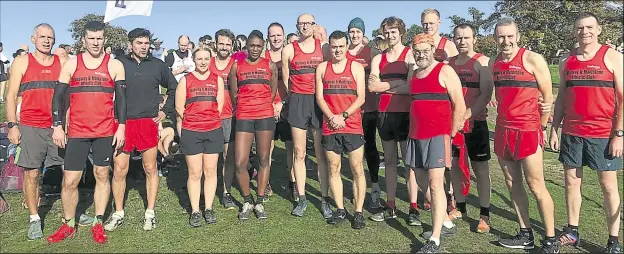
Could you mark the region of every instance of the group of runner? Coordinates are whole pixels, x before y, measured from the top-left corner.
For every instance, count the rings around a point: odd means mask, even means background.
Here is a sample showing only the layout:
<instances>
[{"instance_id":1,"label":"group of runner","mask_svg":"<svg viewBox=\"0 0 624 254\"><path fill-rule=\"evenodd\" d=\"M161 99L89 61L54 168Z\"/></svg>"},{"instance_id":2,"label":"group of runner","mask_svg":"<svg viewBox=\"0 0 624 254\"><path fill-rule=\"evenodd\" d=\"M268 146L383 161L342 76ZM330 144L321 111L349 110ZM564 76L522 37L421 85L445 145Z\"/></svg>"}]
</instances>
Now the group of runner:
<instances>
[{"instance_id":1,"label":"group of runner","mask_svg":"<svg viewBox=\"0 0 624 254\"><path fill-rule=\"evenodd\" d=\"M559 237L555 236L554 205L544 180L543 159L547 126L553 103L551 78L546 61L540 54L518 47L519 30L514 20L502 19L495 25L494 34L500 53L492 59L474 51L476 30L469 23L455 26L452 40L439 36L440 14L436 9L426 9L421 16L424 32L413 37L407 47L401 43L407 27L399 17L387 17L379 26L388 48L382 52L364 43L365 22L357 17L349 23L346 32L335 31L326 38L310 13L297 17L297 39L286 46L283 25L276 23L269 24L266 37L256 29L246 38L246 58L237 61L232 58L233 33L226 28L215 32L216 52L202 46L187 52L188 36L179 37L179 48L164 62L149 56L150 32L139 27L128 34L132 53L113 59L102 50L106 37L103 22L87 22L82 40L87 51L65 61L51 54L55 32L47 23L37 26L32 35L36 52L16 58L11 68L6 105L10 142L21 145L22 153L17 164L25 169L24 192L31 216L27 238L34 240L43 237L37 202L39 169L43 166L64 165L62 195L64 218L62 226L46 240L57 243L76 234L77 187L88 155L92 151L95 179L95 218L91 232L96 243L107 242L106 231L113 231L124 223L123 201L130 152L141 151L148 199L143 229L152 230L158 225L154 209L158 185L156 155L167 130L177 132L188 167L187 187L192 211L188 223L193 227L218 221L212 207L217 187L217 162L221 152L224 159L222 204L227 208L237 208L229 191L236 175L243 199L239 220L248 220L252 212L260 219L267 219L266 197L274 139L285 141L291 191L296 203L291 213L301 218L309 205L305 193L307 131L313 135L322 200L320 211L330 225L346 220L341 173L341 155L347 154L353 177L354 229L365 228L363 210L367 187L362 161L366 159L371 179L370 208L384 208L369 218L374 221L396 219L397 157L401 148L410 201L408 225L421 225L417 190L426 192L424 209L432 211L432 231L422 234L428 241L419 252L440 253L440 238L458 232L453 221L467 216L466 199L471 184L469 166L474 168L480 203L479 233L490 231L490 149L486 107L493 91L498 102L494 146L521 228L516 236L498 241L503 247L532 250L535 244L528 213L528 200L523 184L523 176L536 199L545 230L542 252L557 253L561 245L579 245L580 190L583 165L596 170L603 190L609 237L605 252L621 252L618 236L621 210L616 171L622 168L623 111L622 54L597 42L602 28L594 14L583 13L573 22L579 46L560 62L561 79L549 141L564 166L568 223ZM250 150L255 142L259 167L256 200L252 198L247 170ZM380 158L376 146L376 130L383 146L387 198L383 207L378 177ZM105 223L103 218L110 193L109 172L111 161L114 167L112 188L115 211ZM167 88L167 101L160 107L159 86ZM19 125L15 116L18 97L22 100ZM203 174L205 209L199 207ZM266 38L271 48L263 53ZM160 123L168 116L174 123ZM557 138L563 122L561 141Z\"/></svg>"}]
</instances>

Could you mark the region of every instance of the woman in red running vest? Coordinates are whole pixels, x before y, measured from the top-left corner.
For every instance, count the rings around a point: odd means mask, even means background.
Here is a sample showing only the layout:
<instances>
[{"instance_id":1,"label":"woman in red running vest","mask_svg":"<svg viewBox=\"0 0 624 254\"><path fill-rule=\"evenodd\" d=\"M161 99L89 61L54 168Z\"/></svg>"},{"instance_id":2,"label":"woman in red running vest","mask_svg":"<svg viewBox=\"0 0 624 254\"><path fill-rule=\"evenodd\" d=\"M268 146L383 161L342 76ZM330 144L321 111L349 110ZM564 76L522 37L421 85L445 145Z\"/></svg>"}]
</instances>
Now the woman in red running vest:
<instances>
[{"instance_id":1,"label":"woman in red running vest","mask_svg":"<svg viewBox=\"0 0 624 254\"><path fill-rule=\"evenodd\" d=\"M216 74L209 71L209 65L212 54L207 48L200 47L192 56L196 67L194 71L188 74L179 81L175 97L176 110L182 121L182 126L180 135L181 151L185 155L188 168L188 174L187 187L192 210L189 220L190 227L197 227L201 225L202 214L199 209L199 204L202 174L205 174L204 185L205 210L203 217L207 223L215 223L216 219L212 206L217 186L217 165L219 153L223 152L224 137L220 117L224 102L224 80Z\"/></svg>"},{"instance_id":2,"label":"woman in red running vest","mask_svg":"<svg viewBox=\"0 0 624 254\"><path fill-rule=\"evenodd\" d=\"M258 218L265 219L267 215L262 204L269 177L269 165L271 145L274 135L276 116L273 106L274 98L276 93L278 76L276 65L269 59L261 57L265 42L260 31L254 29L249 36L246 43L248 54L246 58L233 64L228 79L231 97L236 109L235 160L236 174L244 200L242 210L238 217L242 221L247 220L252 209ZM258 186L258 195L255 205L251 197L249 184L250 180L247 168L251 146L254 139L259 163Z\"/></svg>"}]
</instances>

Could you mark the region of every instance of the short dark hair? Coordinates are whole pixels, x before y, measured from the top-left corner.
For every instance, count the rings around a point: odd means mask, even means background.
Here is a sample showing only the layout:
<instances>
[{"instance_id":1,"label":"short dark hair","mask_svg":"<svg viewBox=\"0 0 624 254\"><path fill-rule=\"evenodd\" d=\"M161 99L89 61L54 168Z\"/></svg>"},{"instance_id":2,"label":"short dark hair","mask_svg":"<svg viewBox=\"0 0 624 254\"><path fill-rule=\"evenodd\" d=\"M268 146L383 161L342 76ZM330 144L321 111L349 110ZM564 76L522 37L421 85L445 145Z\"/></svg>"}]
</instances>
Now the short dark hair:
<instances>
[{"instance_id":1,"label":"short dark hair","mask_svg":"<svg viewBox=\"0 0 624 254\"><path fill-rule=\"evenodd\" d=\"M293 36L297 36L297 34L293 33L289 33L286 38L287 40L291 40L289 39L293 37Z\"/></svg>"},{"instance_id":2,"label":"short dark hair","mask_svg":"<svg viewBox=\"0 0 624 254\"><path fill-rule=\"evenodd\" d=\"M4 46L3 45L1 41L0 43L0 47Z\"/></svg>"},{"instance_id":3,"label":"short dark hair","mask_svg":"<svg viewBox=\"0 0 624 254\"><path fill-rule=\"evenodd\" d=\"M195 49L195 43L191 41L189 41L189 45L192 45L192 48Z\"/></svg>"},{"instance_id":4,"label":"short dark hair","mask_svg":"<svg viewBox=\"0 0 624 254\"><path fill-rule=\"evenodd\" d=\"M88 21L84 26L83 36L85 36L88 30L89 31L94 32L105 31L105 25L103 22L99 21Z\"/></svg>"},{"instance_id":5,"label":"short dark hair","mask_svg":"<svg viewBox=\"0 0 624 254\"><path fill-rule=\"evenodd\" d=\"M332 32L329 37L329 41L331 44L332 39L334 40L338 40L344 38L347 42L348 44L348 38L347 33L346 33L342 31L337 30L333 32Z\"/></svg>"},{"instance_id":6,"label":"short dark hair","mask_svg":"<svg viewBox=\"0 0 624 254\"><path fill-rule=\"evenodd\" d=\"M283 26L279 23L278 22L274 22L270 24L267 29L267 36L269 36L269 32L270 28L275 26L280 27L283 32L284 30Z\"/></svg>"},{"instance_id":7,"label":"short dark hair","mask_svg":"<svg viewBox=\"0 0 624 254\"><path fill-rule=\"evenodd\" d=\"M260 39L264 41L263 34L259 31L257 30L253 30L246 39L249 40L250 40L255 37Z\"/></svg>"},{"instance_id":8,"label":"short dark hair","mask_svg":"<svg viewBox=\"0 0 624 254\"><path fill-rule=\"evenodd\" d=\"M227 29L219 29L215 34L215 40L218 40L218 37L221 36L229 38L232 42L233 41L235 40L235 36L231 30Z\"/></svg>"},{"instance_id":9,"label":"short dark hair","mask_svg":"<svg viewBox=\"0 0 624 254\"><path fill-rule=\"evenodd\" d=\"M470 28L472 32L473 38L476 37L476 29L473 25L466 23L462 23L454 27L453 32L455 35L455 31L458 29L463 29Z\"/></svg>"},{"instance_id":10,"label":"short dark hair","mask_svg":"<svg viewBox=\"0 0 624 254\"><path fill-rule=\"evenodd\" d=\"M200 37L199 41L201 42L207 40L212 40L212 37L209 35L205 35L201 37Z\"/></svg>"},{"instance_id":11,"label":"short dark hair","mask_svg":"<svg viewBox=\"0 0 624 254\"><path fill-rule=\"evenodd\" d=\"M246 41L248 39L247 36L240 34L236 36L237 41L239 39L240 39L244 41Z\"/></svg>"},{"instance_id":12,"label":"short dark hair","mask_svg":"<svg viewBox=\"0 0 624 254\"><path fill-rule=\"evenodd\" d=\"M593 17L597 22L599 25L599 20L597 16L594 14L590 12L583 12L579 14L579 16L575 19L574 23L578 22L579 20L587 18L591 18Z\"/></svg>"},{"instance_id":13,"label":"short dark hair","mask_svg":"<svg viewBox=\"0 0 624 254\"><path fill-rule=\"evenodd\" d=\"M113 53L115 56L117 58L121 56L125 55L125 51L123 49L117 48L118 49L114 49L113 52Z\"/></svg>"},{"instance_id":14,"label":"short dark hair","mask_svg":"<svg viewBox=\"0 0 624 254\"><path fill-rule=\"evenodd\" d=\"M128 38L129 42L133 43L135 39L140 38L148 38L148 40L151 40L151 34L149 30L142 28L135 28L128 33Z\"/></svg>"}]
</instances>

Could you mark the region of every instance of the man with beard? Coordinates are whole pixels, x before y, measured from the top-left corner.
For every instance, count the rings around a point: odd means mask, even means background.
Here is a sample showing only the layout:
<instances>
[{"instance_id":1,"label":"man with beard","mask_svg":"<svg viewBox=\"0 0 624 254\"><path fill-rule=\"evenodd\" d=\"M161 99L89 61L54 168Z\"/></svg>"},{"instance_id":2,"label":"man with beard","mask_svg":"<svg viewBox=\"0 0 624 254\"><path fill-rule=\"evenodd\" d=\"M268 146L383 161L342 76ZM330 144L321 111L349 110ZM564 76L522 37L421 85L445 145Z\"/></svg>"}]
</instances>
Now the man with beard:
<instances>
[{"instance_id":1,"label":"man with beard","mask_svg":"<svg viewBox=\"0 0 624 254\"><path fill-rule=\"evenodd\" d=\"M292 169L293 161L292 152L293 154L293 148L291 128L286 119L282 117L282 111L284 111L287 100L288 92L283 79L282 70L282 52L284 45L284 30L282 25L276 22L269 25L267 33L270 47L270 50L265 51L265 55L264 57L270 60L276 65L278 76L278 83L277 92L273 103L275 116L277 121L274 136L274 140L271 145L271 158L273 153L275 143L274 141L278 139L285 143L286 153L286 163L290 178L288 187L291 192L293 199L297 200L299 195L296 191L294 172Z\"/></svg>"},{"instance_id":2,"label":"man with beard","mask_svg":"<svg viewBox=\"0 0 624 254\"><path fill-rule=\"evenodd\" d=\"M462 93L461 83L455 71L449 66L441 62L436 61L434 57L435 44L433 36L426 34L417 34L412 41L412 48L418 69L414 70L410 83L410 93L412 97L410 116L409 138L404 156L404 162L417 174L416 178L423 189L430 188L432 196L432 233L427 242L418 252L423 253L440 253L440 237L443 225L451 222L445 221L446 213L446 197L444 193L444 176L445 168L450 167L451 140L457 135L463 124L463 119L466 107Z\"/></svg>"},{"instance_id":3,"label":"man with beard","mask_svg":"<svg viewBox=\"0 0 624 254\"><path fill-rule=\"evenodd\" d=\"M314 145L317 161L322 200L321 209L324 218L329 218L332 213L328 191L329 187L328 180L327 163L321 142L322 136L320 130L322 122L322 113L314 97L315 89L315 72L317 67L323 60L323 45L320 40L314 38L315 18L310 14L303 14L298 17L296 26L300 35L299 40L287 45L282 52L282 60L288 64L282 64L283 81L288 80L289 95L288 102L288 114L287 118L291 128L293 139L293 167L295 171L297 190L300 196L297 204L291 213L296 216L301 217L307 208L307 200L305 195L306 173L305 161L306 157L306 138L307 130L311 128L314 139Z\"/></svg>"},{"instance_id":4,"label":"man with beard","mask_svg":"<svg viewBox=\"0 0 624 254\"><path fill-rule=\"evenodd\" d=\"M112 231L124 224L124 199L126 188L126 178L129 168L130 154L136 150L141 153L142 160L146 178L147 206L144 218L144 230L151 230L155 228L157 222L154 210L159 182L157 167L157 148L159 140L159 122L166 118L167 113L171 114L174 110L174 100L177 83L171 72L164 63L148 54L151 32L145 29L138 28L128 32L128 39L131 43L131 55L120 56L117 60L121 61L127 74L126 82L128 86L125 94L132 99L127 102L126 142L121 153L116 154L114 158L114 172L112 186L115 207L115 211L106 222L105 227L106 231ZM160 97L160 86L167 88L167 98L163 110L159 110Z\"/></svg>"},{"instance_id":5,"label":"man with beard","mask_svg":"<svg viewBox=\"0 0 624 254\"><path fill-rule=\"evenodd\" d=\"M367 164L372 185L371 188L371 208L377 208L381 207L380 200L381 191L379 187L378 180L380 157L376 144L376 131L379 102L379 96L375 93L370 92L366 88L366 99L362 109L362 124L365 142L364 147L364 154ZM364 43L365 26L364 21L358 17L350 21L348 27L348 31L350 42L346 56L350 59L358 62L363 65L365 72L365 81L367 85L371 69L371 60L377 55L381 53L378 49L374 49L367 46L367 43Z\"/></svg>"},{"instance_id":6,"label":"man with beard","mask_svg":"<svg viewBox=\"0 0 624 254\"><path fill-rule=\"evenodd\" d=\"M222 127L224 135L223 166L222 172L223 180L223 194L221 200L223 206L227 209L235 209L236 206L230 193L231 187L234 177L235 170L234 159L234 142L235 132L233 131L235 127L235 120L233 117L233 107L229 91L228 78L231 68L235 61L231 56L233 43L235 39L234 34L228 29L220 29L215 34L217 55L211 59L209 66L209 71L221 77L224 81L225 89L224 98L224 102L220 117L222 122Z\"/></svg>"},{"instance_id":7,"label":"man with beard","mask_svg":"<svg viewBox=\"0 0 624 254\"><path fill-rule=\"evenodd\" d=\"M8 85L6 108L6 116L8 123L8 138L11 143L19 145L21 152L16 164L24 169L23 189L25 202L30 212L30 217L27 238L32 241L43 237L41 218L38 213L39 187L39 171L42 166L48 168L54 166L63 165L63 159L59 154L59 150L51 138L52 132L50 128L52 121L51 107L55 84L58 80L64 60L55 55L50 54L55 41L55 32L49 24L42 23L35 27L31 40L35 45L35 53L15 58L10 69L10 78ZM19 97L21 100L21 108L17 109ZM15 112L20 112L19 120Z\"/></svg>"},{"instance_id":8,"label":"man with beard","mask_svg":"<svg viewBox=\"0 0 624 254\"><path fill-rule=\"evenodd\" d=\"M84 26L83 41L87 51L67 61L62 67L58 82L55 87L52 103L53 131L52 137L55 144L62 148L67 147L65 161L61 196L63 208L63 222L60 228L47 239L47 243L57 243L74 236L76 231L75 213L78 202L78 187L90 151L92 151L93 167L96 183L94 195L95 218L91 232L93 239L96 243L105 243L108 238L102 225L104 215L110 194L109 169L111 157L115 151L120 151L124 144L126 116L125 75L123 66L117 59L111 59L109 54L104 54L105 30L104 23L97 21L90 21ZM62 118L65 114L65 106L64 96L69 89L69 120L67 135L62 126ZM115 115L118 119L118 125L114 120Z\"/></svg>"},{"instance_id":9,"label":"man with beard","mask_svg":"<svg viewBox=\"0 0 624 254\"><path fill-rule=\"evenodd\" d=\"M177 81L178 81L187 73L193 71L194 67L194 64L192 60L192 52L189 52L190 42L189 36L183 35L178 38L178 49L173 52L165 57L165 63L171 70Z\"/></svg>"},{"instance_id":10,"label":"man with beard","mask_svg":"<svg viewBox=\"0 0 624 254\"><path fill-rule=\"evenodd\" d=\"M530 222L528 198L522 180L526 178L527 184L536 199L544 226L545 238L543 242L542 251L546 253L559 253L559 246L555 237L553 200L545 184L543 169L543 150L545 142L545 132L550 113L540 113L538 98L542 95L545 104L552 104L552 86L550 74L547 63L541 55L518 46L519 34L516 23L510 19L503 19L496 24L494 38L498 44L500 52L496 58L490 60L489 66L493 74L498 113L495 130L494 149L506 179L506 183L511 195L511 199L517 215L520 229L515 237L499 239L499 243L504 247L517 249L534 249L534 237Z\"/></svg>"},{"instance_id":11,"label":"man with beard","mask_svg":"<svg viewBox=\"0 0 624 254\"><path fill-rule=\"evenodd\" d=\"M567 214L568 223L559 237L559 241L562 245L573 246L580 246L579 224L581 209L581 187L584 165L596 171L603 194L603 203L609 235L604 253L622 253L618 238L620 224L621 202L618 189L617 171L622 169L623 125L623 99L622 54L598 42L598 36L602 33L602 28L594 14L584 13L575 19L574 26L579 47L573 50L559 65L561 79L556 104L553 124L550 135L550 143L552 150L560 150L559 159L563 164L565 179ZM560 144L558 137L558 133L563 118L563 127Z\"/></svg>"}]
</instances>

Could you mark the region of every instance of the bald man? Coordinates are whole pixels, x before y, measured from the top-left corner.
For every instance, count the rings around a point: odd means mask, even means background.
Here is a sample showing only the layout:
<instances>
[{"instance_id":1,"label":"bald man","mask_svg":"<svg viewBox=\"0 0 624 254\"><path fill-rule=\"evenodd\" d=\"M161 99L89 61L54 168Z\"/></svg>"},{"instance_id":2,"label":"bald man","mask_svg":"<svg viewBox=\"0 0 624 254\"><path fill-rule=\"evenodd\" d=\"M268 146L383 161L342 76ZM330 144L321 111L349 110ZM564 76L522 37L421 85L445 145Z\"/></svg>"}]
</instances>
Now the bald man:
<instances>
[{"instance_id":1,"label":"bald man","mask_svg":"<svg viewBox=\"0 0 624 254\"><path fill-rule=\"evenodd\" d=\"M315 20L313 15L303 14L298 17L296 27L300 36L299 40L287 45L282 52L282 59L286 64L282 65L283 80L290 80L285 84L290 92L287 101L289 107L287 118L291 128L293 143L293 166L299 199L297 204L291 213L296 216L301 217L307 208L307 202L305 194L306 172L305 160L306 156L306 140L307 130L311 128L314 139L314 144L318 167L318 171L322 197L321 212L327 220L333 213L329 206L327 160L321 142L322 137L320 129L322 122L322 113L315 99L315 74L317 66L324 61L324 49L328 49L327 44L322 43L319 39L314 38Z\"/></svg>"},{"instance_id":2,"label":"bald man","mask_svg":"<svg viewBox=\"0 0 624 254\"><path fill-rule=\"evenodd\" d=\"M8 137L11 143L19 145L22 154L15 163L24 169L24 181L23 188L25 200L30 213L30 219L27 236L28 240L35 240L43 237L41 222L38 212L39 171L42 166L49 167L63 165L63 159L59 153L59 149L52 141L52 98L54 91L54 87L59 77L63 60L51 53L55 40L55 31L49 24L42 23L35 27L31 40L36 49L34 53L16 57L11 66L8 85L6 108L6 116L9 130ZM16 116L18 97L22 97L20 120L18 125Z\"/></svg>"},{"instance_id":3,"label":"bald man","mask_svg":"<svg viewBox=\"0 0 624 254\"><path fill-rule=\"evenodd\" d=\"M165 64L171 69L173 74L178 82L182 77L188 73L193 71L195 67L192 57L192 52L189 51L190 42L190 38L185 35L181 35L178 40L178 49L173 52L172 54L168 54L165 58Z\"/></svg>"},{"instance_id":4,"label":"bald man","mask_svg":"<svg viewBox=\"0 0 624 254\"><path fill-rule=\"evenodd\" d=\"M319 40L323 43L327 43L327 33L326 29L322 26L321 25L317 25L314 27L314 31L313 36L314 38Z\"/></svg>"}]
</instances>

